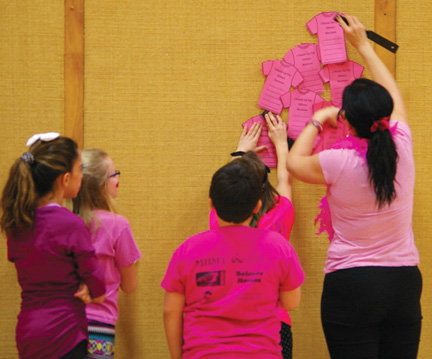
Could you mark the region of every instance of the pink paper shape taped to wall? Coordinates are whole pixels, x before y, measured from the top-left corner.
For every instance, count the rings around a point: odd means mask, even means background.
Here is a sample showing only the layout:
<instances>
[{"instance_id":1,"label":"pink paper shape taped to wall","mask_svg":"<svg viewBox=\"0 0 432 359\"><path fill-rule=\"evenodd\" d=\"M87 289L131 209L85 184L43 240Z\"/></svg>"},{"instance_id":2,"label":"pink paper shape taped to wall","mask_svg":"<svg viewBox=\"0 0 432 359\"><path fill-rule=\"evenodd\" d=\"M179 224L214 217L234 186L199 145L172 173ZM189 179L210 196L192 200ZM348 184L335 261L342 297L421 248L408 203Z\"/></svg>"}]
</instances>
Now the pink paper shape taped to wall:
<instances>
[{"instance_id":1,"label":"pink paper shape taped to wall","mask_svg":"<svg viewBox=\"0 0 432 359\"><path fill-rule=\"evenodd\" d=\"M257 154L261 159L264 163L266 165L271 168L277 168L277 155L275 147L268 135L268 130L267 125L265 119L263 115L258 115L253 117L246 121L242 124L243 128L247 126L248 131L254 123L258 122L262 124L262 129L259 140L258 139L257 147L266 145L267 149L266 149L257 153Z\"/></svg>"},{"instance_id":2,"label":"pink paper shape taped to wall","mask_svg":"<svg viewBox=\"0 0 432 359\"><path fill-rule=\"evenodd\" d=\"M339 23L334 21L335 16L339 14L343 16L343 14L336 12L322 12L311 19L306 25L307 28L310 33L318 36L318 43L320 51L321 59L322 64L329 64L343 62L347 61L347 56L344 32Z\"/></svg>"}]
</instances>

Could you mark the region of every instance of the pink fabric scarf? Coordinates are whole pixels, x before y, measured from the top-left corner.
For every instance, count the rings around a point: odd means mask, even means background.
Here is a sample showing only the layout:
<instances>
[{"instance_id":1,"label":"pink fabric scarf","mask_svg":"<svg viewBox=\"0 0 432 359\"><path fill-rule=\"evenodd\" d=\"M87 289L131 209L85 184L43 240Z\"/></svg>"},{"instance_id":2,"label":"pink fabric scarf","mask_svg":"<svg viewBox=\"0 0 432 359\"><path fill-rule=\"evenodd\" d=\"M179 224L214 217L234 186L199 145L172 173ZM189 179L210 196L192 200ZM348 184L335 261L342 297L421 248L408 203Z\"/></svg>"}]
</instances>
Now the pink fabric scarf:
<instances>
[{"instance_id":1,"label":"pink fabric scarf","mask_svg":"<svg viewBox=\"0 0 432 359\"><path fill-rule=\"evenodd\" d=\"M320 200L319 206L320 212L315 219L314 224L315 226L319 222L319 228L316 234L318 235L324 232L327 232L330 243L333 239L334 235L334 230L332 224L330 207L328 201L327 196L325 196ZM368 139L361 138L351 135L346 138L336 142L329 149L354 149L360 157L364 159L366 164L366 155L368 148ZM392 136L394 136L397 129L397 123L389 129Z\"/></svg>"}]
</instances>

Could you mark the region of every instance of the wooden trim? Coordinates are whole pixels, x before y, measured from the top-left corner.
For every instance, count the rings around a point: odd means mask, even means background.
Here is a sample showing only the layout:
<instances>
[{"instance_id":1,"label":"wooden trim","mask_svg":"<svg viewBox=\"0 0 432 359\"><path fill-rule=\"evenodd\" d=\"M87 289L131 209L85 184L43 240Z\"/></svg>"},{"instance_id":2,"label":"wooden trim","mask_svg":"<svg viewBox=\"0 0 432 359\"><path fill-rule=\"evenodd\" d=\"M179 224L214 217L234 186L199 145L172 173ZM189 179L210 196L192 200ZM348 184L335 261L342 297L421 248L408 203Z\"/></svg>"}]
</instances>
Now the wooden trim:
<instances>
[{"instance_id":1,"label":"wooden trim","mask_svg":"<svg viewBox=\"0 0 432 359\"><path fill-rule=\"evenodd\" d=\"M64 51L64 135L73 139L77 142L80 149L83 149L84 139L84 111L83 107L84 103L84 0L65 0L64 4L65 26Z\"/></svg>"},{"instance_id":2,"label":"wooden trim","mask_svg":"<svg viewBox=\"0 0 432 359\"><path fill-rule=\"evenodd\" d=\"M376 33L396 43L396 0L375 0L375 23L374 25ZM386 65L396 79L396 54L393 53L376 44L375 45L375 49L377 53Z\"/></svg>"}]
</instances>

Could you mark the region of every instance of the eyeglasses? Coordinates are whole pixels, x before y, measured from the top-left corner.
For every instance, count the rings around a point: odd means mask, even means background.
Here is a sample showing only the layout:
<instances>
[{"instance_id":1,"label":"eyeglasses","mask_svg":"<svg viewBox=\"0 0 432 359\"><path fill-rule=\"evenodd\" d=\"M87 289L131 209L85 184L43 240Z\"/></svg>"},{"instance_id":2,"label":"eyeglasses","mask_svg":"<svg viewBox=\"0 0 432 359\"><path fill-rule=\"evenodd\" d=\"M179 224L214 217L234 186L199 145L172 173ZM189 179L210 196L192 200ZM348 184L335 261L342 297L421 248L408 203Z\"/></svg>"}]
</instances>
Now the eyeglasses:
<instances>
[{"instance_id":1,"label":"eyeglasses","mask_svg":"<svg viewBox=\"0 0 432 359\"><path fill-rule=\"evenodd\" d=\"M116 170L114 174L109 175L108 178L111 178L116 176L120 176L120 173L122 173L118 170Z\"/></svg>"}]
</instances>

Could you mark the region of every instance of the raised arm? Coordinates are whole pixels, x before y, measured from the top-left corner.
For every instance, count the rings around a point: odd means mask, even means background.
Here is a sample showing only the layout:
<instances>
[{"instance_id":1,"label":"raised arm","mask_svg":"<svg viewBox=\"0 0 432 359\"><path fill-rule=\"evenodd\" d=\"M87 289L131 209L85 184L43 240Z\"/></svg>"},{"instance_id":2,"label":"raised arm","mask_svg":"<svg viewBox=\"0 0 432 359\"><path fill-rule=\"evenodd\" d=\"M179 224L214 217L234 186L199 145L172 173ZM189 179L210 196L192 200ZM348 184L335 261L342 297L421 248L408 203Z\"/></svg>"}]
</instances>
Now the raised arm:
<instances>
[{"instance_id":1,"label":"raised arm","mask_svg":"<svg viewBox=\"0 0 432 359\"><path fill-rule=\"evenodd\" d=\"M392 115L392 119L401 121L408 124L408 118L406 108L402 97L396 82L394 78L386 66L375 52L366 35L366 30L363 24L359 21L357 17L347 15L346 18L348 22L348 26L338 15L337 19L344 30L346 38L362 57L371 75L371 79L383 86L388 90L393 99L394 107Z\"/></svg>"},{"instance_id":2,"label":"raised arm","mask_svg":"<svg viewBox=\"0 0 432 359\"><path fill-rule=\"evenodd\" d=\"M262 130L262 126L258 121L252 125L250 129L245 126L241 135L235 152L246 152L250 151L257 152L261 151L267 147L263 146L256 147ZM233 159L234 159L239 156L234 156Z\"/></svg>"},{"instance_id":3,"label":"raised arm","mask_svg":"<svg viewBox=\"0 0 432 359\"><path fill-rule=\"evenodd\" d=\"M277 155L277 177L278 183L276 189L280 195L286 197L292 201L292 179L288 171L286 164L289 151L288 149L286 125L280 117L281 116L276 116L271 113L267 113L265 117L267 124L269 137L275 146Z\"/></svg>"},{"instance_id":4,"label":"raised arm","mask_svg":"<svg viewBox=\"0 0 432 359\"><path fill-rule=\"evenodd\" d=\"M319 160L318 154L312 155L313 146L315 139L319 132L320 127L327 123L336 128L337 120L337 114L339 109L335 107L327 107L315 112L312 117L312 121L317 125L308 124L296 140L288 155L287 163L287 167L291 175L304 182L315 184L324 184L326 183L322 169Z\"/></svg>"}]
</instances>

